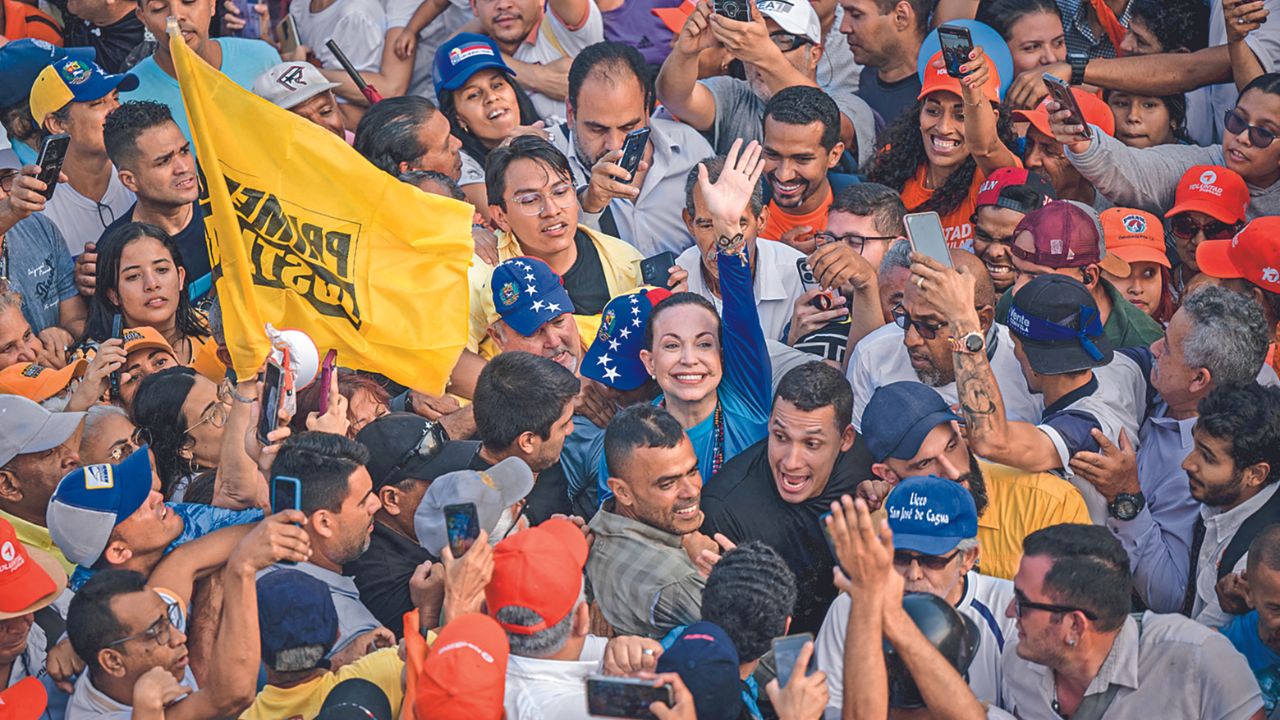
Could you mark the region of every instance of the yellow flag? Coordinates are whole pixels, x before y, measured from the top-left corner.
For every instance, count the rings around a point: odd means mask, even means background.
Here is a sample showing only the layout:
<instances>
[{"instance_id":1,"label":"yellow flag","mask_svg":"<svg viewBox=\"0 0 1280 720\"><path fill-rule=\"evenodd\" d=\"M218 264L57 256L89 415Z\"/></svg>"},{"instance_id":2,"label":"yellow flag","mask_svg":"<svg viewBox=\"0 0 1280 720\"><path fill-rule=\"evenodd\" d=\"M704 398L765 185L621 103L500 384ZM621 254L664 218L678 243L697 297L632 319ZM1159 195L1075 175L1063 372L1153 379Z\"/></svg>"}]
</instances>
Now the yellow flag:
<instances>
[{"instance_id":1,"label":"yellow flag","mask_svg":"<svg viewBox=\"0 0 1280 720\"><path fill-rule=\"evenodd\" d=\"M270 350L264 323L305 331L322 351L337 348L340 366L377 371L404 385L427 393L440 393L467 339L468 296L466 270L472 255L470 204L427 194L380 171L336 135L241 88L194 53L175 32L169 42L209 198L206 237L215 267L221 264L217 288L228 346L238 377L254 375Z\"/></svg>"}]
</instances>

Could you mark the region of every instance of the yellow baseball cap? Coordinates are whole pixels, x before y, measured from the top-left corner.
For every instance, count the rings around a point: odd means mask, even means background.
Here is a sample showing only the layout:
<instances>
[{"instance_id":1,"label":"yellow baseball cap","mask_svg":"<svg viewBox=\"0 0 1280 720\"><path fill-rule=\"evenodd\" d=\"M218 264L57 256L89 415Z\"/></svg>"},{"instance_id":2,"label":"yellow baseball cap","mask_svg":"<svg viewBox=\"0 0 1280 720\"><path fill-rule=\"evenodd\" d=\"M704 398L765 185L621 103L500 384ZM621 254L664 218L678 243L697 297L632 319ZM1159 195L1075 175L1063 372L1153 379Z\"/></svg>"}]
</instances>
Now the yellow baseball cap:
<instances>
[{"instance_id":1,"label":"yellow baseball cap","mask_svg":"<svg viewBox=\"0 0 1280 720\"><path fill-rule=\"evenodd\" d=\"M57 395L68 387L74 379L81 377L87 368L87 360L77 360L60 369L53 369L34 363L19 363L0 370L0 393L22 396L37 403L41 403Z\"/></svg>"},{"instance_id":2,"label":"yellow baseball cap","mask_svg":"<svg viewBox=\"0 0 1280 720\"><path fill-rule=\"evenodd\" d=\"M131 74L108 74L93 61L72 57L64 57L44 68L36 78L31 90L29 104L32 115L38 124L42 124L48 115L59 110L71 102L89 102L100 99L114 90L125 92L138 88L139 79Z\"/></svg>"},{"instance_id":3,"label":"yellow baseball cap","mask_svg":"<svg viewBox=\"0 0 1280 720\"><path fill-rule=\"evenodd\" d=\"M123 349L126 355L142 349L159 349L174 354L171 346L155 328L148 326L142 326L135 328L127 328L122 331Z\"/></svg>"}]
</instances>

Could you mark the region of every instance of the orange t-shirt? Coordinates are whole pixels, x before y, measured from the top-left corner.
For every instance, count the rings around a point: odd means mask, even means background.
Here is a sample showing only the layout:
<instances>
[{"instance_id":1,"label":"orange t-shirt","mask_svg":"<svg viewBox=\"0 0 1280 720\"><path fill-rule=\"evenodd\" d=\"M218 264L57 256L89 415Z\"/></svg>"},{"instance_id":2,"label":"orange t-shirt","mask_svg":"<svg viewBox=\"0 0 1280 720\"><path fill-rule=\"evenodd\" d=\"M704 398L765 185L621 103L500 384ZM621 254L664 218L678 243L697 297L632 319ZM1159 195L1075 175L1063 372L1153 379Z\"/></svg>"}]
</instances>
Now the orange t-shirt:
<instances>
[{"instance_id":1,"label":"orange t-shirt","mask_svg":"<svg viewBox=\"0 0 1280 720\"><path fill-rule=\"evenodd\" d=\"M960 205L940 218L949 248L972 250L973 229L971 219L976 210L976 202L980 187L985 177L979 172L975 172L967 197ZM933 196L934 190L925 188L924 183L927 166L922 163L914 176L906 181L900 195L907 210L913 212Z\"/></svg>"},{"instance_id":2,"label":"orange t-shirt","mask_svg":"<svg viewBox=\"0 0 1280 720\"><path fill-rule=\"evenodd\" d=\"M789 213L771 200L768 206L768 216L766 224L760 236L767 239L780 240L784 233L794 228L805 226L811 228L813 232L819 232L825 230L827 226L829 209L833 201L834 195L829 189L827 199L816 209L806 214L798 215Z\"/></svg>"},{"instance_id":3,"label":"orange t-shirt","mask_svg":"<svg viewBox=\"0 0 1280 720\"><path fill-rule=\"evenodd\" d=\"M32 6L16 0L3 0L4 20L3 35L11 41L26 38L42 40L59 47L64 45L60 27L53 18Z\"/></svg>"}]
</instances>

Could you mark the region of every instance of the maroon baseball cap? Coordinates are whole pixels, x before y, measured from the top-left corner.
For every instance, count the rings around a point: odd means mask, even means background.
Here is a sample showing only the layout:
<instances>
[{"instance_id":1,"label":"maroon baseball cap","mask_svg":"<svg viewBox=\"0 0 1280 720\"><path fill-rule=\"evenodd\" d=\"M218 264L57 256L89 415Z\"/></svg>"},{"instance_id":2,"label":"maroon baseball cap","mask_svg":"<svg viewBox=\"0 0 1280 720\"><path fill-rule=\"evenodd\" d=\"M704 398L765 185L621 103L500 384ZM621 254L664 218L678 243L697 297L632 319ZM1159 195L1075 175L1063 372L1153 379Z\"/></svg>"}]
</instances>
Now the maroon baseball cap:
<instances>
[{"instance_id":1,"label":"maroon baseball cap","mask_svg":"<svg viewBox=\"0 0 1280 720\"><path fill-rule=\"evenodd\" d=\"M1014 244L1009 248L1012 254L1026 261L1053 268L1080 267L1095 264L1110 274L1120 277L1128 277L1132 269L1122 258L1107 253L1098 216L1089 206L1070 200L1055 200L1028 214L1020 221L1014 233ZM1018 245L1018 238L1024 232L1030 233L1033 239L1033 250L1027 251Z\"/></svg>"}]
</instances>

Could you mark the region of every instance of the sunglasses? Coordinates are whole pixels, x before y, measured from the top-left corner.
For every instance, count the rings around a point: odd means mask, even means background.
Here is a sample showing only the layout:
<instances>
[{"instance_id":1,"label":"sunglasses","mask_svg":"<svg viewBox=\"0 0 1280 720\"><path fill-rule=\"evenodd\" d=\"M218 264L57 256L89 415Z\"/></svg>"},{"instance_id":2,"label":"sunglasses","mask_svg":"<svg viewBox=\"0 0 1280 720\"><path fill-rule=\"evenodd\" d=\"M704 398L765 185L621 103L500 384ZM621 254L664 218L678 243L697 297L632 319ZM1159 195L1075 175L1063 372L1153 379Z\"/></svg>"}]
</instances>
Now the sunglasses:
<instances>
[{"instance_id":1,"label":"sunglasses","mask_svg":"<svg viewBox=\"0 0 1280 720\"><path fill-rule=\"evenodd\" d=\"M936 338L939 331L949 324L945 322L934 324L916 320L906 311L901 304L896 304L892 310L892 317L895 323L905 331L912 326L924 340L932 340Z\"/></svg>"},{"instance_id":2,"label":"sunglasses","mask_svg":"<svg viewBox=\"0 0 1280 720\"><path fill-rule=\"evenodd\" d=\"M417 443L404 452L385 477L395 478L405 464L414 457L418 457L428 461L434 458L442 449L445 443L449 440L448 435L441 424L428 422L424 425L422 434Z\"/></svg>"},{"instance_id":3,"label":"sunglasses","mask_svg":"<svg viewBox=\"0 0 1280 720\"><path fill-rule=\"evenodd\" d=\"M945 556L934 556L917 554L909 551L895 550L893 562L896 567L904 569L909 567L914 562L919 563L922 569L933 571L942 571L959 555L959 551L955 551Z\"/></svg>"},{"instance_id":4,"label":"sunglasses","mask_svg":"<svg viewBox=\"0 0 1280 720\"><path fill-rule=\"evenodd\" d=\"M786 53L808 44L812 44L812 41L806 36L794 34L783 31L770 33L770 39L782 52Z\"/></svg>"},{"instance_id":5,"label":"sunglasses","mask_svg":"<svg viewBox=\"0 0 1280 720\"><path fill-rule=\"evenodd\" d=\"M1097 621L1097 616L1093 612L1079 607L1031 602L1020 591L1015 589L1014 600L1015 616L1021 620L1026 610L1038 610L1058 614L1062 614L1074 612L1081 612L1088 620Z\"/></svg>"},{"instance_id":6,"label":"sunglasses","mask_svg":"<svg viewBox=\"0 0 1280 720\"><path fill-rule=\"evenodd\" d=\"M1172 217L1170 223L1170 230L1176 236L1185 240L1194 239L1199 233L1203 233L1205 239L1210 240L1229 239L1234 236L1238 226L1211 219L1203 224L1188 215L1182 214Z\"/></svg>"},{"instance_id":7,"label":"sunglasses","mask_svg":"<svg viewBox=\"0 0 1280 720\"><path fill-rule=\"evenodd\" d=\"M1226 132L1232 135L1239 135L1248 130L1250 144L1259 148L1267 148L1276 138L1277 134L1261 126L1251 124L1234 108L1225 114L1224 125Z\"/></svg>"}]
</instances>

